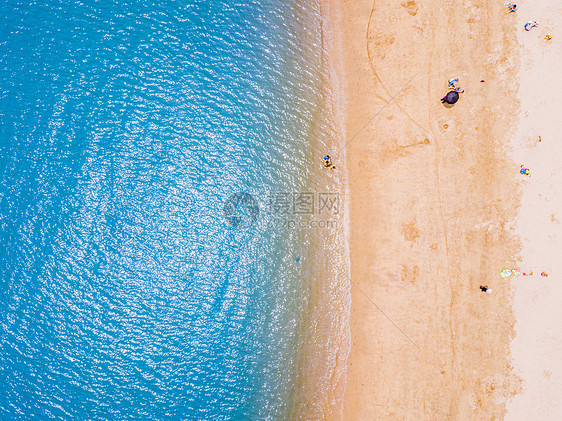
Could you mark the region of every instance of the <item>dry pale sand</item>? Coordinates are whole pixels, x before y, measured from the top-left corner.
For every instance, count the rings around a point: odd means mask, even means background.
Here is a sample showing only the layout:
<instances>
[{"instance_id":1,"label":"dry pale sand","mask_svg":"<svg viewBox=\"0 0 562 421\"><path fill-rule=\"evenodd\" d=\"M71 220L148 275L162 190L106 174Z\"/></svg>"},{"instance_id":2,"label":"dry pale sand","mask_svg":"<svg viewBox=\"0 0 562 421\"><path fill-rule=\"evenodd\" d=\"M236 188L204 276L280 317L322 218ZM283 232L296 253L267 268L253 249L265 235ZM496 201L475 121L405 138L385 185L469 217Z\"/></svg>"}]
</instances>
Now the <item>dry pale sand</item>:
<instances>
[{"instance_id":1,"label":"dry pale sand","mask_svg":"<svg viewBox=\"0 0 562 421\"><path fill-rule=\"evenodd\" d=\"M333 0L332 7L340 34L342 98L346 121L346 149L350 196L350 243L352 284L351 341L343 414L345 420L504 420L507 401L526 388L509 363L514 320L511 309L513 284L497 276L504 267L516 267L520 243L514 224L521 193L519 167L508 154L518 118L517 77L519 58L517 14L508 14L501 1ZM447 91L447 79L458 76L466 91L455 106L447 109L438 101ZM481 293L478 286L486 284L494 289L492 294ZM539 170L527 182L541 179ZM511 404L515 412L518 397Z\"/></svg>"},{"instance_id":2,"label":"dry pale sand","mask_svg":"<svg viewBox=\"0 0 562 421\"><path fill-rule=\"evenodd\" d=\"M521 66L519 76L520 121L512 142L514 161L531 169L531 176L527 178L521 176L521 205L516 223L522 246L519 267L524 271L533 270L533 277L511 277L506 281L515 286L513 308L516 319L515 330L516 335L512 344L512 361L517 374L521 376L523 391L508 402L506 420L515 421L541 420L546 421L558 421L562 419L562 196L562 83L560 76L562 68L562 33L556 26L562 24L562 3L558 0L535 0L520 4L517 14L517 26L518 38L521 45ZM541 25L528 33L523 30L524 23L530 19L538 21ZM548 32L554 36L550 42L543 38ZM550 275L546 278L539 275L543 271Z\"/></svg>"}]
</instances>

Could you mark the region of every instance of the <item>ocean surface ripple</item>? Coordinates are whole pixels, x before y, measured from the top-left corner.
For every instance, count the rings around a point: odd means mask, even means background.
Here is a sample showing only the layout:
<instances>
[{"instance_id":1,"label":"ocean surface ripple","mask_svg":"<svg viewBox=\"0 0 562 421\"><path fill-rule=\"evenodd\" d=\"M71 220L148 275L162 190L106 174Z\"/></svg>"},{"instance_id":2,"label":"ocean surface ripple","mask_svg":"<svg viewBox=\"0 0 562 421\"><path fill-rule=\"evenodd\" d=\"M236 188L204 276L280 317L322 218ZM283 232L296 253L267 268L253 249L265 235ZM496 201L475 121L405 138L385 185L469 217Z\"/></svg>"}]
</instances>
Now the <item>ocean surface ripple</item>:
<instances>
[{"instance_id":1,"label":"ocean surface ripple","mask_svg":"<svg viewBox=\"0 0 562 421\"><path fill-rule=\"evenodd\" d=\"M298 191L306 186L309 175L311 126L319 106L320 66L319 24L317 13L308 2L204 0L179 1L7 0L0 5L0 121L0 419L135 419L286 419L294 376L303 301L295 257L302 253L296 234L258 223L244 230L226 224L222 205L235 192L248 192L263 206L272 191Z\"/></svg>"}]
</instances>

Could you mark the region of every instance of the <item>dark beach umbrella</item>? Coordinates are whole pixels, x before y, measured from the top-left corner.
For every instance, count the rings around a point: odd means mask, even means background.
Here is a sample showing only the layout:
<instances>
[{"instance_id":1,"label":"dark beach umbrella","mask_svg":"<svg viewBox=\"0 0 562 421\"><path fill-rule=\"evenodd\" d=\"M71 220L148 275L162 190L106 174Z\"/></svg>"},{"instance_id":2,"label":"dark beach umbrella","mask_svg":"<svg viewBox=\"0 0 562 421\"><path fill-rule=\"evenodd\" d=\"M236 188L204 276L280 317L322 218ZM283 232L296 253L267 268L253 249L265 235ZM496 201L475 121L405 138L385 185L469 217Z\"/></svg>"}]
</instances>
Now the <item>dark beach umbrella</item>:
<instances>
[{"instance_id":1,"label":"dark beach umbrella","mask_svg":"<svg viewBox=\"0 0 562 421\"><path fill-rule=\"evenodd\" d=\"M446 95L441 101L449 104L453 104L457 102L459 98L459 94L458 93L454 91L451 91L446 94Z\"/></svg>"}]
</instances>

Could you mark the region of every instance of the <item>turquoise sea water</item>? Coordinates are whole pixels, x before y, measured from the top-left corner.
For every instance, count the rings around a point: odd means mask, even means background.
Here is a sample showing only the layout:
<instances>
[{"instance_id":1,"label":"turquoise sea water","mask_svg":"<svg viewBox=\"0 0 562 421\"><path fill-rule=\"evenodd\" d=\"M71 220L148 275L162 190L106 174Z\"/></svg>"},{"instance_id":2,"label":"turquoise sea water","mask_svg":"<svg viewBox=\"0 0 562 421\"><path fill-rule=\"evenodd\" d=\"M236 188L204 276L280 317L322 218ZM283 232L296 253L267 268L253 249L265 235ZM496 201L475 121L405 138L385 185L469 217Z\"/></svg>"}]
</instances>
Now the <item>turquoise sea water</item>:
<instances>
[{"instance_id":1,"label":"turquoise sea water","mask_svg":"<svg viewBox=\"0 0 562 421\"><path fill-rule=\"evenodd\" d=\"M308 253L301 233L262 223L270 192L301 191L309 185L311 156L317 159L312 139L331 129L318 126L318 109L322 107L321 33L317 5L306 1L136 0L34 1L6 0L0 6L0 279L0 419L136 419L288 419L294 390L303 314L307 302L302 276ZM258 215L241 205L233 211L242 218L259 218L253 224L224 219L225 201L237 192L248 192L260 207Z\"/></svg>"}]
</instances>

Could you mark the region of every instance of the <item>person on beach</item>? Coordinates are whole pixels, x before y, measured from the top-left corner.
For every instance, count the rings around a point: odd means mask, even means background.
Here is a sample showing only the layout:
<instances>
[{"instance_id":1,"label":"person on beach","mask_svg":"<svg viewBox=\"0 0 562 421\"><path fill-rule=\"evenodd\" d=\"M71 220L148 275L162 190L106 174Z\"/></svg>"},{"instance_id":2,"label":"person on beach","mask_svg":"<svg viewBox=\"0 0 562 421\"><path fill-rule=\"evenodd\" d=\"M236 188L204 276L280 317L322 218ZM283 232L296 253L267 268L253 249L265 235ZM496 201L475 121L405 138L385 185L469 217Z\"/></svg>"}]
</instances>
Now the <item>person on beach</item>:
<instances>
[{"instance_id":1,"label":"person on beach","mask_svg":"<svg viewBox=\"0 0 562 421\"><path fill-rule=\"evenodd\" d=\"M506 2L507 3L503 3L508 7L509 12L513 12L517 11L518 7L516 3L512 3Z\"/></svg>"},{"instance_id":2,"label":"person on beach","mask_svg":"<svg viewBox=\"0 0 562 421\"><path fill-rule=\"evenodd\" d=\"M524 27L526 31L530 31L532 28L540 26L539 25L539 23L535 21L530 21L526 23Z\"/></svg>"},{"instance_id":3,"label":"person on beach","mask_svg":"<svg viewBox=\"0 0 562 421\"><path fill-rule=\"evenodd\" d=\"M526 176L530 176L531 175L530 173L530 169L527 168L522 165L521 164L520 173L521 174Z\"/></svg>"},{"instance_id":4,"label":"person on beach","mask_svg":"<svg viewBox=\"0 0 562 421\"><path fill-rule=\"evenodd\" d=\"M455 91L459 93L463 93L464 91L464 89L460 86L458 78L451 78L450 80L449 78L448 84L449 88L451 88Z\"/></svg>"},{"instance_id":5,"label":"person on beach","mask_svg":"<svg viewBox=\"0 0 562 421\"><path fill-rule=\"evenodd\" d=\"M329 155L326 155L323 159L323 166L326 168L335 168L332 163L331 158Z\"/></svg>"},{"instance_id":6,"label":"person on beach","mask_svg":"<svg viewBox=\"0 0 562 421\"><path fill-rule=\"evenodd\" d=\"M545 36L545 40L549 41L552 40L552 35L550 34L548 34Z\"/></svg>"},{"instance_id":7,"label":"person on beach","mask_svg":"<svg viewBox=\"0 0 562 421\"><path fill-rule=\"evenodd\" d=\"M493 293L492 292L492 289L485 285L481 285L479 288L483 291L481 292L485 292L489 294Z\"/></svg>"}]
</instances>

